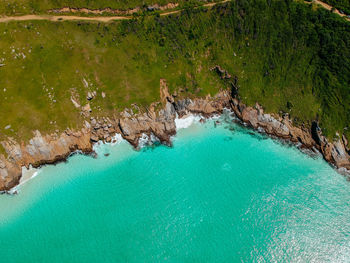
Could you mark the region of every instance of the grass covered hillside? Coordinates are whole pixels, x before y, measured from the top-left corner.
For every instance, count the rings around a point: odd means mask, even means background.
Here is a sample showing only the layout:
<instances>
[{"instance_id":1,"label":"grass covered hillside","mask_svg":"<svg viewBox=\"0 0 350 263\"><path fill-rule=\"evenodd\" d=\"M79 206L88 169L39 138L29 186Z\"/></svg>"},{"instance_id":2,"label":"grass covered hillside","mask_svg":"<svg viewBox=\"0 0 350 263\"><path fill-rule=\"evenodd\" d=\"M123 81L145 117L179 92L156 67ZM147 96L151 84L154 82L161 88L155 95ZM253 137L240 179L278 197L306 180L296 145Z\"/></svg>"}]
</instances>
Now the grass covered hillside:
<instances>
[{"instance_id":1,"label":"grass covered hillside","mask_svg":"<svg viewBox=\"0 0 350 263\"><path fill-rule=\"evenodd\" d=\"M49 132L81 125L84 118L70 100L73 96L80 105L85 105L88 92L96 91L96 96L90 103L93 115L111 115L135 103L141 107L147 107L151 102L159 100L159 80L165 78L172 92L176 91L182 96L204 96L209 93L214 94L221 88L230 88L228 84L209 69L218 64L238 79L240 96L243 102L253 105L258 101L269 112L289 112L293 119L307 124L317 118L328 137L333 137L336 131L345 132L350 122L350 23L323 9L313 11L311 6L291 1L269 0L238 0L206 9L189 9L177 15L145 17L136 20L120 21L112 23L64 22L31 21L0 23L0 137L11 136L22 139L30 138L34 129Z\"/></svg>"}]
</instances>

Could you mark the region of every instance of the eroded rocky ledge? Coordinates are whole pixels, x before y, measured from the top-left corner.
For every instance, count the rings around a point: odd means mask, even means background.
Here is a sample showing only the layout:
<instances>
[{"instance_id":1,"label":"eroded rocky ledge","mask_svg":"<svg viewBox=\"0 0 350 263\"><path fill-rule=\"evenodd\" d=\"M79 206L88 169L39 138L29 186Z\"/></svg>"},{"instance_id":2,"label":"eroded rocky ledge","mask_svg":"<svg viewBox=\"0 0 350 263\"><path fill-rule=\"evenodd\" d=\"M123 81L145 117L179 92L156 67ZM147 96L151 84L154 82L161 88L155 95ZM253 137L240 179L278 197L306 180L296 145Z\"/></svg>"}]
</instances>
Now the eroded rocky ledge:
<instances>
[{"instance_id":1,"label":"eroded rocky ledge","mask_svg":"<svg viewBox=\"0 0 350 263\"><path fill-rule=\"evenodd\" d=\"M112 142L114 134L118 133L136 148L140 139L144 134L157 137L163 144L171 145L171 136L176 135L175 118L184 116L191 113L200 114L205 117L209 117L215 114L220 114L226 109L231 110L241 122L252 128L256 129L269 135L298 144L300 146L322 154L325 160L341 172L350 171L350 157L345 136L334 142L329 142L322 134L316 122L310 128L294 126L288 116L281 117L273 114L266 114L258 104L254 107L248 107L239 101L234 93L227 91L222 91L213 97L190 99L177 99L169 93L165 82L161 79L161 101L162 109L156 111L157 103L152 104L147 112L133 114L132 111L126 110L117 117L91 118L89 122L85 121L84 128L78 131L67 130L60 134L42 135L39 131L35 131L34 137L26 144L17 142L10 138L2 143L8 157L0 156L0 191L5 192L19 184L22 173L22 167L38 167L45 164L50 164L64 160L75 151L80 151L87 154L93 152L93 144L98 141Z\"/></svg>"}]
</instances>

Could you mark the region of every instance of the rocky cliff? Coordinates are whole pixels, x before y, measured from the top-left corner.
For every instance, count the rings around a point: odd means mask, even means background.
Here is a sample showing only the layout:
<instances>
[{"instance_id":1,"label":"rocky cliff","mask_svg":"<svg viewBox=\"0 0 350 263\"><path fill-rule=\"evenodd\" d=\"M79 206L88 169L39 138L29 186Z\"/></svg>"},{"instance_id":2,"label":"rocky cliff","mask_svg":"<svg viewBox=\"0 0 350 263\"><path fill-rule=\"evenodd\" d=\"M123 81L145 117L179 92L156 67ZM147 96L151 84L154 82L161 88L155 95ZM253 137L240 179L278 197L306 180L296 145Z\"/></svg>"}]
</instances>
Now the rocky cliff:
<instances>
[{"instance_id":1,"label":"rocky cliff","mask_svg":"<svg viewBox=\"0 0 350 263\"><path fill-rule=\"evenodd\" d=\"M346 172L346 170L350 170L350 160L349 149L347 149L347 142L344 136L333 142L329 142L325 136L323 136L321 130L316 122L313 122L311 128L301 127L294 126L288 115L282 117L275 114L266 114L260 105L256 104L256 107L248 107L234 98L231 101L231 108L239 119L251 127L272 136L293 142L300 145L301 147L310 149L314 151L319 151L323 156L325 160L336 167L341 172Z\"/></svg>"},{"instance_id":2,"label":"rocky cliff","mask_svg":"<svg viewBox=\"0 0 350 263\"><path fill-rule=\"evenodd\" d=\"M0 191L8 191L20 182L22 167L38 167L44 164L51 164L66 159L72 152L79 151L86 153L91 153L93 144L98 141L112 142L114 134L119 133L136 148L142 136L157 137L159 141L168 145L172 144L170 138L176 133L175 118L184 116L190 113L200 114L206 118L215 114L222 113L225 108L233 111L238 120L254 129L275 137L293 142L303 147L322 153L324 159L341 171L350 170L350 161L349 150L346 146L347 142L345 137L331 143L322 135L317 123L313 123L311 128L294 126L288 116L281 117L277 115L264 113L262 106L248 107L240 102L232 92L222 91L213 97L209 96L205 98L189 99L178 99L174 96L169 94L165 80L160 80L160 86L161 102L152 104L146 112L134 114L128 109L117 116L100 118L91 117L89 121L85 121L84 128L79 131L72 131L68 129L60 134L42 135L39 131L35 131L34 136L27 144L17 142L10 138L2 143L7 153L7 157L0 155ZM156 110L160 106L161 110Z\"/></svg>"}]
</instances>

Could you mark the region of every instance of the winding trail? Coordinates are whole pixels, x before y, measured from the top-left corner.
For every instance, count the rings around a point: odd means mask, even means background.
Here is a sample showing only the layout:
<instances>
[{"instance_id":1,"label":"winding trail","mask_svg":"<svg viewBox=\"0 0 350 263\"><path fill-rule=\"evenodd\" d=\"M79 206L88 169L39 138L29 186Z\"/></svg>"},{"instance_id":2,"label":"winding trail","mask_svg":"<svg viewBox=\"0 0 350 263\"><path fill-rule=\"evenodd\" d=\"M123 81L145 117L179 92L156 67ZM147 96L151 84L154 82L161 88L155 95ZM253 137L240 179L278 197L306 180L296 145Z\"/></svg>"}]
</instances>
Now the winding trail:
<instances>
[{"instance_id":1,"label":"winding trail","mask_svg":"<svg viewBox=\"0 0 350 263\"><path fill-rule=\"evenodd\" d=\"M13 21L25 21L40 20L44 20L56 22L63 21L73 21L71 20L88 21L109 22L116 20L128 20L134 18L130 16L115 16L101 17L103 16L95 17L71 16L68 16L44 15L26 15L22 16L0 17L0 23L8 22Z\"/></svg>"},{"instance_id":2,"label":"winding trail","mask_svg":"<svg viewBox=\"0 0 350 263\"><path fill-rule=\"evenodd\" d=\"M310 4L317 4L330 11L334 8L333 7L321 1L317 0L314 0L311 2L304 1L305 3ZM350 18L345 14L341 14L338 9L334 9L334 11L333 12L338 15L345 18L348 21L350 21Z\"/></svg>"},{"instance_id":3,"label":"winding trail","mask_svg":"<svg viewBox=\"0 0 350 263\"><path fill-rule=\"evenodd\" d=\"M44 20L56 22L63 21L72 21L76 20L83 21L90 21L103 22L105 23L120 20L128 20L136 18L130 15L126 16L93 16L89 17L70 15L24 15L22 16L8 16L0 17L0 23L3 23L13 21L23 21L40 20ZM304 3L309 4L317 4L330 11L334 8L333 7L321 1L317 0L313 0L312 2L304 1ZM225 0L223 1L210 3L194 7L194 9L205 7L209 8L219 4L222 4L233 0ZM165 16L174 14L179 13L185 9L179 9L177 10L160 13L160 16ZM340 13L338 9L334 9L334 13L338 14L339 16L344 17L348 22L350 19L347 15Z\"/></svg>"},{"instance_id":4,"label":"winding trail","mask_svg":"<svg viewBox=\"0 0 350 263\"><path fill-rule=\"evenodd\" d=\"M105 23L114 21L119 20L127 20L134 19L134 16L100 16L86 17L82 16L62 15L25 15L21 16L10 16L0 17L0 23L3 23L13 21L21 21L40 20L44 20L56 22L63 21L72 21L76 20L83 21L90 21L105 22ZM205 7L209 8L219 4L222 4L233 0L225 0L218 2L210 3L194 7L194 9ZM179 9L177 10L160 13L160 16L165 16L174 14L179 13L185 9Z\"/></svg>"}]
</instances>

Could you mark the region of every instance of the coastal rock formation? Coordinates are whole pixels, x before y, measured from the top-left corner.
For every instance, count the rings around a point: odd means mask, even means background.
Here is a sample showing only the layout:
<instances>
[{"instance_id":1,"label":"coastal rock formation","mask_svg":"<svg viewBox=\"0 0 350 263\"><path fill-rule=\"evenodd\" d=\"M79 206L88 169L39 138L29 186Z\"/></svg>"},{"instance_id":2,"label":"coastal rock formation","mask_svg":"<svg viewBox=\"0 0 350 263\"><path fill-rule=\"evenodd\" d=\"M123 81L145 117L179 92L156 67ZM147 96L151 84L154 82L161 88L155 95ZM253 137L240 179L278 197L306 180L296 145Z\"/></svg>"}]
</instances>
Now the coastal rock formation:
<instances>
[{"instance_id":1,"label":"coastal rock formation","mask_svg":"<svg viewBox=\"0 0 350 263\"><path fill-rule=\"evenodd\" d=\"M170 144L170 137L176 133L175 122L175 118L176 116L174 106L167 101L165 108L161 110L157 113L152 110L139 116L132 118L121 118L119 121L119 125L122 136L129 142L136 147L138 146L138 142L142 135L145 134L148 136L155 135L162 143Z\"/></svg>"},{"instance_id":2,"label":"coastal rock formation","mask_svg":"<svg viewBox=\"0 0 350 263\"><path fill-rule=\"evenodd\" d=\"M265 114L261 106L257 104L255 107L248 107L234 98L231 102L231 107L238 118L249 126L260 131L264 132L269 135L286 140L288 140L294 143L300 144L301 147L310 149L314 151L319 151L323 156L325 160L339 169L343 169L350 170L350 157L343 140L340 139L332 143L328 142L327 138L323 136L320 129L314 125L310 129L294 126L292 122L287 115L283 117L273 114Z\"/></svg>"},{"instance_id":3,"label":"coastal rock formation","mask_svg":"<svg viewBox=\"0 0 350 263\"><path fill-rule=\"evenodd\" d=\"M69 156L73 152L79 150L85 153L90 153L92 150L92 146L90 142L90 135L88 130L84 128L80 131L74 132L68 129L63 133L59 135L55 134L42 136L39 131L34 131L34 136L27 145L17 143L16 141L10 138L9 140L1 142L9 158L0 155L0 190L7 190L18 184L21 176L22 166L29 168L29 166L38 167L43 164L48 164L63 160Z\"/></svg>"},{"instance_id":4,"label":"coastal rock formation","mask_svg":"<svg viewBox=\"0 0 350 263\"><path fill-rule=\"evenodd\" d=\"M136 148L138 147L140 139L145 135L150 138L154 135L162 144L171 145L171 136L175 135L176 131L175 120L176 116L182 116L192 113L198 113L207 116L222 112L224 108L229 106L229 95L225 92L221 92L214 97L208 96L204 99L199 98L194 100L186 99L175 101L173 97L169 92L165 80L160 80L160 86L161 102L163 108L159 110L155 110L157 104L153 103L146 112L142 112L138 114L133 114L132 111L125 110L119 117L107 118L109 117L90 118L90 122L85 121L83 130L77 131L73 131L68 129L62 134L41 135L39 131L34 131L34 137L30 140L28 144L19 143L10 138L6 141L0 142L6 151L7 157L0 155L0 191L7 191L19 183L23 166L29 168L29 166L38 167L44 164L52 164L65 159L72 153L76 151L80 151L84 153L92 153L92 144L101 140L107 142L112 142L112 138L116 133L120 133L122 137Z\"/></svg>"},{"instance_id":5,"label":"coastal rock formation","mask_svg":"<svg viewBox=\"0 0 350 263\"><path fill-rule=\"evenodd\" d=\"M137 149L141 138L149 138L156 137L162 144L171 145L171 137L176 133L175 118L182 117L191 113L200 114L205 117L209 117L213 115L222 113L224 109L232 110L238 120L252 128L272 136L295 143L302 147L322 154L325 160L337 168L345 170L350 170L350 158L345 136L334 142L329 142L322 134L316 122L310 128L294 126L288 115L281 116L274 114L267 114L258 103L253 107L246 106L228 91L222 91L213 97L189 99L177 99L169 93L165 80L160 80L161 103L152 103L147 111L136 114L127 109L119 115L112 118L106 117L91 117L89 121L84 121L84 127L79 131L73 131L69 129L60 134L41 135L39 131L35 131L34 136L27 144L17 142L10 138L6 141L1 142L8 156L0 155L0 191L8 191L20 182L22 167L38 167L44 164L49 164L64 160L72 153L78 151L90 154L93 150L92 145L101 140L105 142L112 142L114 134L118 133ZM160 110L155 110L159 104L163 105Z\"/></svg>"}]
</instances>

